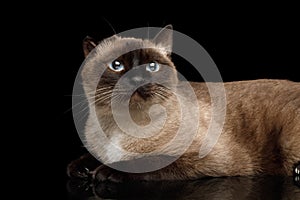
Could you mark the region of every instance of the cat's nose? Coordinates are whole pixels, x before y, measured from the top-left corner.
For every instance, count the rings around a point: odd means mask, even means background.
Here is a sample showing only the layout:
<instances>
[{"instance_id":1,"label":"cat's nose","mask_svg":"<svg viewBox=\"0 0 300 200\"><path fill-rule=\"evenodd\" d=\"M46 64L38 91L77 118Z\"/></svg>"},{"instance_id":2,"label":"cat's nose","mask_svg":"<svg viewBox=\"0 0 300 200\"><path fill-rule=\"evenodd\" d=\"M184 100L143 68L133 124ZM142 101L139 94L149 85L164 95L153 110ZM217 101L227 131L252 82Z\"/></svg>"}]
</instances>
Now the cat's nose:
<instances>
[{"instance_id":1,"label":"cat's nose","mask_svg":"<svg viewBox=\"0 0 300 200\"><path fill-rule=\"evenodd\" d=\"M137 76L133 77L130 79L131 84L135 85L136 86L141 86L141 85L144 81L143 77Z\"/></svg>"}]
</instances>

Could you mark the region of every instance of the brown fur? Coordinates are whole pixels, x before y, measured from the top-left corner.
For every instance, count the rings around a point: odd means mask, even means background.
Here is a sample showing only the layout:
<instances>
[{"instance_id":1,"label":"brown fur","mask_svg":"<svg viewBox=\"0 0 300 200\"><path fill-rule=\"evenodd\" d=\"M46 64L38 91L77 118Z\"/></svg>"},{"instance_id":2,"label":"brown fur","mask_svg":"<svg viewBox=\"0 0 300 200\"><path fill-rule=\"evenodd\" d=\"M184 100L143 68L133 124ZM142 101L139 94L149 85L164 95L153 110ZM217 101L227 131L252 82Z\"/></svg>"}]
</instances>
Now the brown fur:
<instances>
[{"instance_id":1,"label":"brown fur","mask_svg":"<svg viewBox=\"0 0 300 200\"><path fill-rule=\"evenodd\" d=\"M293 165L300 160L300 83L283 80L254 80L250 81L230 82L224 84L227 103L225 122L221 136L211 152L204 158L199 159L199 150L211 119L211 99L205 83L190 83L194 90L199 102L199 110L201 114L199 120L201 124L192 144L180 158L170 165L158 171L141 174L132 174L131 179L154 180L165 180L194 179L205 176L238 176L264 174L277 175L292 175ZM88 146L92 151L93 155L105 163L111 164L124 162L129 163L136 160L148 158L130 156L125 154L118 157L111 152L102 148L97 141L102 142L95 134L95 124L99 120L105 133L108 138L120 137L118 145L126 151L140 153L152 153L149 158L163 155L168 156L177 156L180 148L180 141L173 147L162 149L165 144L173 138L180 124L180 107L174 95L165 91L166 98L142 98L137 92L132 98L130 104L130 115L136 123L142 125L147 125L150 121L148 113L150 107L154 104L161 103L166 109L168 117L162 131L152 137L143 139L126 135L118 127L114 121L112 116L109 98L104 101L97 99L97 95L101 97L101 92L96 93L95 99L97 120L89 116L86 127L86 135ZM138 39L124 38L110 38L99 44L96 50L91 52L82 73L85 91L88 97L93 97L90 93L94 90L91 86L91 82L96 80L95 75L99 66L107 68L103 63L107 63L119 51L131 45L147 49L134 50L117 57L125 65L126 71L118 73L106 69L98 84L97 89L113 84L127 71L134 67L134 58L138 58L138 65L146 64L154 60L170 67L174 70L174 74L163 74L171 84L177 84L176 71L174 66L170 59L169 54L170 49L161 49L165 41L169 42L171 36L163 32L159 37L160 41L143 41ZM94 171L94 177L102 181L123 172L118 172L103 165ZM150 93L159 90L159 85L151 85L147 89ZM186 107L190 110L189 94L182 94L186 99ZM96 64L100 60L101 64Z\"/></svg>"}]
</instances>

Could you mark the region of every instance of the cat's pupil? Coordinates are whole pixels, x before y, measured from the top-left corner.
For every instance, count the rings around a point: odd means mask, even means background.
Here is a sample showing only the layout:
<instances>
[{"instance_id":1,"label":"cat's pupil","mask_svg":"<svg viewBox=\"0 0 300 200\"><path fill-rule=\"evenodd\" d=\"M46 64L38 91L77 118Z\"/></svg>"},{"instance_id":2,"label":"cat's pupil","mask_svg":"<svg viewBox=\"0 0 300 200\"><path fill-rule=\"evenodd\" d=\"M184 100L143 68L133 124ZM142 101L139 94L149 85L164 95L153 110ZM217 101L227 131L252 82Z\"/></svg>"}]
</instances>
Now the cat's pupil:
<instances>
[{"instance_id":1,"label":"cat's pupil","mask_svg":"<svg viewBox=\"0 0 300 200\"><path fill-rule=\"evenodd\" d=\"M146 70L151 72L155 72L159 70L159 64L155 62L150 62L146 68Z\"/></svg>"},{"instance_id":2,"label":"cat's pupil","mask_svg":"<svg viewBox=\"0 0 300 200\"><path fill-rule=\"evenodd\" d=\"M117 60L113 61L113 62L109 64L109 68L114 71L119 72L125 69L124 65L120 62L120 61Z\"/></svg>"},{"instance_id":3,"label":"cat's pupil","mask_svg":"<svg viewBox=\"0 0 300 200\"><path fill-rule=\"evenodd\" d=\"M121 63L118 61L114 61L112 67L113 65L113 68L117 70L118 69L120 68Z\"/></svg>"},{"instance_id":4,"label":"cat's pupil","mask_svg":"<svg viewBox=\"0 0 300 200\"><path fill-rule=\"evenodd\" d=\"M155 63L150 63L150 68L153 72L156 68L156 67Z\"/></svg>"}]
</instances>

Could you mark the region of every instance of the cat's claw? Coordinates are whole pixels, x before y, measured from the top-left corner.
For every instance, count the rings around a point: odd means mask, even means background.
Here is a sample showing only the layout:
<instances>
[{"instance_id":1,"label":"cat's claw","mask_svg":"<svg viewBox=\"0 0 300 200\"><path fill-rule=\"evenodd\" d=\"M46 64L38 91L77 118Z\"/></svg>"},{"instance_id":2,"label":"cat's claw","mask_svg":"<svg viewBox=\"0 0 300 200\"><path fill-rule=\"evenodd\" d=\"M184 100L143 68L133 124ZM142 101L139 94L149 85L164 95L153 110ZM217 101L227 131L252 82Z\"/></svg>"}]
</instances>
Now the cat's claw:
<instances>
[{"instance_id":1,"label":"cat's claw","mask_svg":"<svg viewBox=\"0 0 300 200\"><path fill-rule=\"evenodd\" d=\"M294 171L295 175L296 175L300 176L300 163L295 167Z\"/></svg>"},{"instance_id":2,"label":"cat's claw","mask_svg":"<svg viewBox=\"0 0 300 200\"><path fill-rule=\"evenodd\" d=\"M300 162L295 166L294 171L294 182L299 188L300 186Z\"/></svg>"}]
</instances>

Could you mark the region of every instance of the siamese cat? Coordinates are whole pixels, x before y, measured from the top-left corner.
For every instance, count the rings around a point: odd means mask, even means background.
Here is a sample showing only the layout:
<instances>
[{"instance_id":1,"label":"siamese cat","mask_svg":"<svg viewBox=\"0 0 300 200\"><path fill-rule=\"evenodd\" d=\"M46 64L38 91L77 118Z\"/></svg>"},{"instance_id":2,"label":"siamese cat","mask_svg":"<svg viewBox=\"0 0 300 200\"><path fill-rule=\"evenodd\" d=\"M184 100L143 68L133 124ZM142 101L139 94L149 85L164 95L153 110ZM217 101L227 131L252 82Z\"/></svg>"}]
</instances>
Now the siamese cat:
<instances>
[{"instance_id":1,"label":"siamese cat","mask_svg":"<svg viewBox=\"0 0 300 200\"><path fill-rule=\"evenodd\" d=\"M197 98L199 113L197 134L192 138L192 142L180 157L169 165L156 171L141 173L129 173L116 170L113 165L127 165L133 167L138 164L153 165L160 163L162 159L168 159L178 155L177 149L181 149L179 141L169 148L161 148L174 137L181 123L181 106L191 110L196 109L189 101L190 97L188 93L182 95L185 103L180 106L175 96L167 86L154 82L143 84L144 78L153 79L157 77L164 79L167 85L171 87L176 87L182 83L178 78L176 68L171 59L172 45L173 41L172 26L168 25L164 28L152 39L127 38L114 35L98 43L88 36L83 43L84 53L86 58L81 75L83 80L83 87L90 106L94 104L94 115L90 114L85 125L85 141L93 155L87 154L69 164L68 169L68 175L83 178L90 176L99 181L108 180L112 181L147 180L151 181L164 180L188 180L208 177L262 175L293 175L295 164L300 161L300 83L284 80L257 80L232 82L224 83L226 98L226 114L221 135L210 153L204 157L199 157L199 151L212 119L212 104L209 92L205 83L197 82L189 82ZM118 81L128 72L140 66L138 73L122 82L123 89L135 84L140 84L129 98L129 110L131 118L136 125L145 126L149 123L162 120L159 109L150 117L151 107L158 104L162 105L167 116L164 124L158 133L154 133L149 137L135 137L124 132L115 121L112 110L112 102L122 103L122 98L114 96L113 90ZM99 123L110 143L97 138ZM104 71L95 89L91 84L99 75L99 69ZM119 53L131 48L136 49L123 54ZM123 110L116 110L114 114L122 115ZM185 123L189 123L193 116L185 118ZM190 123L188 127L192 127L196 124ZM116 147L124 151L115 151ZM144 153L148 155L144 157L140 157ZM146 130L151 133L151 128ZM137 153L132 155L127 152ZM111 164L108 166L101 163Z\"/></svg>"}]
</instances>

